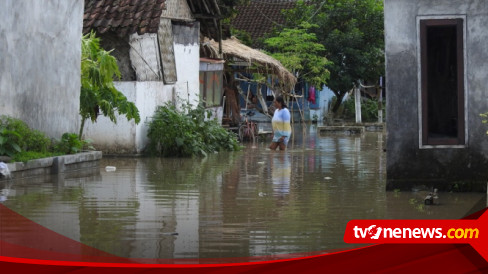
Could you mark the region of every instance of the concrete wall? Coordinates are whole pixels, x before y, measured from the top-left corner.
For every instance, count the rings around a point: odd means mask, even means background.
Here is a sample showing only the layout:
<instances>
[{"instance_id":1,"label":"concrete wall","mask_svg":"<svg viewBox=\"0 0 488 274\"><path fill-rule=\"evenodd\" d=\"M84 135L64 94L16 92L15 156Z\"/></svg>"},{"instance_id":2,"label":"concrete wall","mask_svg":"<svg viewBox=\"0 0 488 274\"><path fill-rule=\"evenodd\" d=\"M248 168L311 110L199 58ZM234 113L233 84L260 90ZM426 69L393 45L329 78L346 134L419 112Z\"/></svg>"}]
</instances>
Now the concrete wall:
<instances>
[{"instance_id":1,"label":"concrete wall","mask_svg":"<svg viewBox=\"0 0 488 274\"><path fill-rule=\"evenodd\" d=\"M193 22L187 25L181 24L173 24L174 43L175 61L178 80L175 84L175 89L177 98L187 100L192 104L199 103L199 70L200 62L199 31L200 27L198 22Z\"/></svg>"},{"instance_id":2,"label":"concrete wall","mask_svg":"<svg viewBox=\"0 0 488 274\"><path fill-rule=\"evenodd\" d=\"M385 0L386 81L387 101L387 189L407 188L414 184L421 184L443 188L459 187L463 190L475 190L475 182L482 181L481 187L485 189L488 176L488 137L486 133L486 126L482 124L479 114L488 111L486 87L488 76L488 49L486 45L488 41L488 4L481 0ZM457 147L440 147L420 148L419 133L419 109L418 28L417 23L420 15L423 19L441 17L465 17L465 68L466 80L465 101L467 136L466 145Z\"/></svg>"},{"instance_id":3,"label":"concrete wall","mask_svg":"<svg viewBox=\"0 0 488 274\"><path fill-rule=\"evenodd\" d=\"M116 34L112 32L108 32L101 34L97 33L97 35L100 39L100 46L106 50L112 50L111 55L115 57L117 61L118 66L121 73L121 81L132 81L136 80L136 75L134 70L132 67L130 57L130 52L131 46L129 42L129 37L121 37Z\"/></svg>"},{"instance_id":4,"label":"concrete wall","mask_svg":"<svg viewBox=\"0 0 488 274\"><path fill-rule=\"evenodd\" d=\"M318 100L317 101L320 107L319 109L309 109L309 119L319 122L323 122L328 114L329 110L329 105L334 94L328 87L324 85L321 91L317 90L316 90L318 98ZM315 120L314 118L315 115L318 118Z\"/></svg>"},{"instance_id":5,"label":"concrete wall","mask_svg":"<svg viewBox=\"0 0 488 274\"><path fill-rule=\"evenodd\" d=\"M0 5L0 113L22 119L32 127L45 132L52 137L59 138L65 132L76 132L79 128L80 64L81 54L81 41L84 0L1 0Z\"/></svg>"},{"instance_id":6,"label":"concrete wall","mask_svg":"<svg viewBox=\"0 0 488 274\"><path fill-rule=\"evenodd\" d=\"M98 172L99 165L99 161L102 157L102 153L99 151L91 151L69 155L65 155L31 160L25 163L22 162L8 163L7 167L10 174L5 177L0 174L0 181L6 181L12 179L30 178L34 177L41 178L46 175L53 174L61 174L75 171L80 172L87 171L87 173L93 173L92 170Z\"/></svg>"},{"instance_id":7,"label":"concrete wall","mask_svg":"<svg viewBox=\"0 0 488 274\"><path fill-rule=\"evenodd\" d=\"M93 139L95 148L111 154L133 154L140 153L144 148L147 143L147 127L146 122L149 122L157 106L173 100L173 85L164 85L164 83L159 81L149 81L147 82L116 82L114 86L124 94L128 100L135 103L139 110L141 121L137 126L133 120L129 122L124 116L117 115L117 124L112 123L107 117L99 116L96 123L87 122L83 137Z\"/></svg>"},{"instance_id":8,"label":"concrete wall","mask_svg":"<svg viewBox=\"0 0 488 274\"><path fill-rule=\"evenodd\" d=\"M143 151L148 142L147 135L148 128L146 123L150 121L157 106L163 105L167 102L182 102L188 100L192 103L197 103L199 99L199 53L198 34L199 24L187 25L178 25L174 33L180 33L175 37L174 47L177 77L178 80L175 84L165 85L163 81L125 82L116 82L116 88L125 94L128 100L135 103L140 113L141 121L137 126L133 121L129 122L124 116L117 116L117 124L112 123L107 117L100 116L95 124L87 123L83 137L93 139L95 148L109 154L138 154ZM177 37L185 37L181 39Z\"/></svg>"}]
</instances>

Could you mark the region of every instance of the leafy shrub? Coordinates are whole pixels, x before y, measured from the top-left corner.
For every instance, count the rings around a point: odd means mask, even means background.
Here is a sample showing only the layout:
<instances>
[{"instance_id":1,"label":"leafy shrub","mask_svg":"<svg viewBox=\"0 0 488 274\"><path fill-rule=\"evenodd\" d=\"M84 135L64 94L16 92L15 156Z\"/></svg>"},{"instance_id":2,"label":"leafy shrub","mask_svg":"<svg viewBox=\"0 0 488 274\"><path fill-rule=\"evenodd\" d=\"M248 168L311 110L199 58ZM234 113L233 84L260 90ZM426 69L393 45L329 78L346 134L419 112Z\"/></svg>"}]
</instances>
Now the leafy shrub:
<instances>
[{"instance_id":1,"label":"leafy shrub","mask_svg":"<svg viewBox=\"0 0 488 274\"><path fill-rule=\"evenodd\" d=\"M92 150L93 148L90 144L92 140L80 140L77 134L71 133L64 133L60 141L55 142L55 143L41 131L29 128L27 124L21 120L4 115L0 116L0 155L6 155L12 158L13 161L20 161L25 162L29 160L65 154L73 154L87 148Z\"/></svg>"},{"instance_id":2,"label":"leafy shrub","mask_svg":"<svg viewBox=\"0 0 488 274\"><path fill-rule=\"evenodd\" d=\"M188 104L183 105L181 112L174 106L169 103L164 106L159 106L156 111L152 121L149 124L148 137L150 141L148 148L148 153L163 156L177 156L206 155L217 151L224 150L232 151L241 149L235 134L226 130L215 120L210 120L211 112L205 109L202 105L198 105L195 109Z\"/></svg>"},{"instance_id":3,"label":"leafy shrub","mask_svg":"<svg viewBox=\"0 0 488 274\"><path fill-rule=\"evenodd\" d=\"M377 100L366 99L361 101L361 116L363 122L378 122L378 104ZM348 120L355 119L355 101L353 97L351 97L344 101L341 106L340 112L342 118Z\"/></svg>"},{"instance_id":4,"label":"leafy shrub","mask_svg":"<svg viewBox=\"0 0 488 274\"><path fill-rule=\"evenodd\" d=\"M355 117L355 103L354 98L348 98L347 100L343 101L342 105L343 107L342 117L345 119L349 120L350 119L354 119Z\"/></svg>"},{"instance_id":5,"label":"leafy shrub","mask_svg":"<svg viewBox=\"0 0 488 274\"><path fill-rule=\"evenodd\" d=\"M18 144L21 150L25 151L29 151L46 152L50 150L52 145L50 138L46 136L43 132L33 129L32 129L22 120L3 115L0 118L0 126L18 134L11 135L10 137L14 143Z\"/></svg>"},{"instance_id":6,"label":"leafy shrub","mask_svg":"<svg viewBox=\"0 0 488 274\"><path fill-rule=\"evenodd\" d=\"M16 154L16 153L21 152L21 148L19 146L16 142L20 137L20 136L17 132L3 128L0 127L0 156L5 155L11 157Z\"/></svg>"},{"instance_id":7,"label":"leafy shrub","mask_svg":"<svg viewBox=\"0 0 488 274\"><path fill-rule=\"evenodd\" d=\"M29 134L25 140L25 149L28 151L42 152L46 152L50 150L52 146L52 142L50 138L48 137L42 132L38 130L31 130Z\"/></svg>"},{"instance_id":8,"label":"leafy shrub","mask_svg":"<svg viewBox=\"0 0 488 274\"><path fill-rule=\"evenodd\" d=\"M54 147L55 152L60 152L64 154L73 154L77 153L81 151L86 147L89 149L93 149L94 148L90 145L91 141L92 140L80 140L78 134L74 133L65 133L61 136L63 137L58 141Z\"/></svg>"},{"instance_id":9,"label":"leafy shrub","mask_svg":"<svg viewBox=\"0 0 488 274\"><path fill-rule=\"evenodd\" d=\"M13 118L8 116L2 115L0 118L0 127L2 127L7 130L11 132L15 132L17 134L10 134L9 137L11 141L12 142L17 144L21 149L26 150L26 140L28 135L29 137L31 130L26 123L19 119Z\"/></svg>"}]
</instances>

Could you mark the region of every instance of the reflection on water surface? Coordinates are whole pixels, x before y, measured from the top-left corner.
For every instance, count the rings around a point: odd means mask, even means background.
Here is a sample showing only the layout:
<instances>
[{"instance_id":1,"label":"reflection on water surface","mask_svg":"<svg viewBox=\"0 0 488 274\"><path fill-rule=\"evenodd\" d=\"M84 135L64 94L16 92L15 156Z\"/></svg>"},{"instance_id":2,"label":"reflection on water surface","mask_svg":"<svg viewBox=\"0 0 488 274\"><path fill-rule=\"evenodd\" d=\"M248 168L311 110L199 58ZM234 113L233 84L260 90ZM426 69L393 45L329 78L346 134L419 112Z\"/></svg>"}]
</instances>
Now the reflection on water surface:
<instances>
[{"instance_id":1,"label":"reflection on water surface","mask_svg":"<svg viewBox=\"0 0 488 274\"><path fill-rule=\"evenodd\" d=\"M309 252L354 247L343 242L344 230L348 221L354 219L458 219L470 212L486 205L486 195L478 193L441 193L436 206L426 206L422 203L427 192L385 192L385 154L383 150L384 136L380 133L366 133L360 136L318 136L315 127L311 126L304 135L296 133L287 152L273 152L266 149L268 143L250 144L241 152L213 154L206 158L175 159L123 158L102 158L100 172L95 175L72 178L73 174L56 178L20 180L1 185L6 206L44 226L71 238L115 255L134 258L210 258L258 256ZM106 172L104 166L116 166L116 172Z\"/></svg>"}]
</instances>

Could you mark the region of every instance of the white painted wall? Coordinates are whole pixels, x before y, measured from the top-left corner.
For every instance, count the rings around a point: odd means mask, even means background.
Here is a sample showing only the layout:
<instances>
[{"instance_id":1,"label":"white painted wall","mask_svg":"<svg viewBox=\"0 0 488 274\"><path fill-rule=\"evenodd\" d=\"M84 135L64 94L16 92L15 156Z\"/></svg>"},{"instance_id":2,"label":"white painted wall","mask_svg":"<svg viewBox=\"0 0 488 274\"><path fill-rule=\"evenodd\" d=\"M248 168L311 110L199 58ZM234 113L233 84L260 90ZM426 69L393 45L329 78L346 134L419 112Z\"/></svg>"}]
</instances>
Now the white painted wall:
<instances>
[{"instance_id":1,"label":"white painted wall","mask_svg":"<svg viewBox=\"0 0 488 274\"><path fill-rule=\"evenodd\" d=\"M98 118L96 123L92 123L88 122L84 131L84 138L89 138L93 140L95 148L104 151L105 153L128 154L140 153L144 148L147 142L147 127L146 123L150 120L157 106L172 100L173 95L172 85L166 85L162 82L154 81L149 82L116 82L115 87L123 93L129 101L134 102L139 110L141 121L137 126L133 121L128 122L124 116L117 116L117 124L112 123L107 117L101 116Z\"/></svg>"},{"instance_id":2,"label":"white painted wall","mask_svg":"<svg viewBox=\"0 0 488 274\"><path fill-rule=\"evenodd\" d=\"M177 83L175 83L175 89L177 98L188 100L192 104L198 104L199 100L199 68L200 64L199 57L199 44L196 43L184 45L175 43L174 49L176 60L175 60L178 79Z\"/></svg>"},{"instance_id":3,"label":"white painted wall","mask_svg":"<svg viewBox=\"0 0 488 274\"><path fill-rule=\"evenodd\" d=\"M0 5L0 114L9 115L23 120L30 126L46 133L51 137L58 138L65 132L76 132L79 128L80 65L81 53L81 41L83 17L83 0L1 0Z\"/></svg>"},{"instance_id":4,"label":"white painted wall","mask_svg":"<svg viewBox=\"0 0 488 274\"><path fill-rule=\"evenodd\" d=\"M221 124L222 124L223 112L223 107L221 106L217 107L212 107L206 108L212 112L211 120L212 119L217 119L218 123Z\"/></svg>"},{"instance_id":5,"label":"white painted wall","mask_svg":"<svg viewBox=\"0 0 488 274\"><path fill-rule=\"evenodd\" d=\"M314 115L317 115L318 119L318 122L322 122L327 114L328 114L329 109L329 105L331 101L334 94L328 87L324 86L323 87L321 91L316 91L321 93L319 98L320 104L319 103L320 108L318 109L310 109L310 119L312 120Z\"/></svg>"},{"instance_id":6,"label":"white painted wall","mask_svg":"<svg viewBox=\"0 0 488 274\"><path fill-rule=\"evenodd\" d=\"M109 154L138 154L143 151L148 142L147 133L148 129L147 124L151 119L157 106L163 105L167 102L172 102L176 96L184 100L190 100L190 102L196 104L199 99L199 45L197 43L188 45L174 44L178 81L174 84L170 85L166 85L161 81L129 82L116 82L114 86L126 96L128 100L135 103L140 113L141 121L137 126L133 121L129 122L124 116L117 116L117 124L112 123L107 117L100 116L95 124L88 122L85 128L83 137L92 139L95 148Z\"/></svg>"}]
</instances>

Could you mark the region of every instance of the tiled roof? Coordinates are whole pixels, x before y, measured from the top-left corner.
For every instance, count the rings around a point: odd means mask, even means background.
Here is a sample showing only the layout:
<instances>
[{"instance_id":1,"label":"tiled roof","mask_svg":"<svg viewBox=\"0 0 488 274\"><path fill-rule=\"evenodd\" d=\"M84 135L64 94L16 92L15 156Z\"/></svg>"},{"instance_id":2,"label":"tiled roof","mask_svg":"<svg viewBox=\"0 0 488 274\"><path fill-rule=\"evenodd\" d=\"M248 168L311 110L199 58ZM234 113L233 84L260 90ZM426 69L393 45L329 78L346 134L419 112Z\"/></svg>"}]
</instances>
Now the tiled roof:
<instances>
[{"instance_id":1,"label":"tiled roof","mask_svg":"<svg viewBox=\"0 0 488 274\"><path fill-rule=\"evenodd\" d=\"M84 18L83 25L83 33L87 33L91 30L94 30L98 33L103 33L111 30L121 37L135 33L141 34L148 33L157 33L159 25L161 13L165 8L165 0L85 0Z\"/></svg>"},{"instance_id":2,"label":"tiled roof","mask_svg":"<svg viewBox=\"0 0 488 274\"><path fill-rule=\"evenodd\" d=\"M278 24L279 25L285 23L285 19L281 11L285 9L290 9L294 7L296 1L284 0L251 0L249 4L240 6L237 7L238 13L235 19L232 20L232 26L237 29L247 32L251 37L255 45L256 40L271 32L273 28Z\"/></svg>"}]
</instances>

